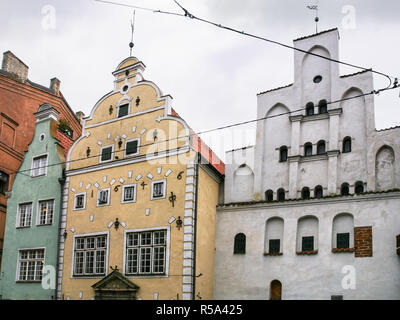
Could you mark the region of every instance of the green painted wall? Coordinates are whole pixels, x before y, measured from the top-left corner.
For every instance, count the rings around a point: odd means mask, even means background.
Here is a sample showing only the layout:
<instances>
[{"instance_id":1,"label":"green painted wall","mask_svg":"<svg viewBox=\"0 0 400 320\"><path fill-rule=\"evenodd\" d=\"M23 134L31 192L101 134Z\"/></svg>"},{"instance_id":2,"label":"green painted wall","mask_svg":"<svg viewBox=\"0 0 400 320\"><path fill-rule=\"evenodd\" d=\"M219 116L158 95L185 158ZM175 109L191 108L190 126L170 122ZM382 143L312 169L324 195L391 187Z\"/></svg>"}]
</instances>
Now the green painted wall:
<instances>
[{"instance_id":1,"label":"green painted wall","mask_svg":"<svg viewBox=\"0 0 400 320\"><path fill-rule=\"evenodd\" d=\"M62 177L62 169L61 165L47 167L47 175L32 178L29 171L17 174L12 190L12 195L8 200L4 246L0 283L2 299L33 299L37 300L50 299L55 296L55 289L43 289L41 282L34 282L28 283L16 281L16 276L19 248L45 248L45 260L44 265L50 265L54 267L54 276L56 276L57 264L58 239L61 195L61 186L58 179ZM48 154L48 164L59 163L60 159L57 151L60 147L57 140L52 136L51 131L55 134L55 121L48 119L37 122L34 137L24 158L19 171L31 169L32 157L43 154ZM37 226L37 219L39 214L38 201L54 199L54 207L53 224ZM32 220L31 227L23 228L16 228L18 204L32 201ZM40 134L45 134L44 140L40 141Z\"/></svg>"}]
</instances>

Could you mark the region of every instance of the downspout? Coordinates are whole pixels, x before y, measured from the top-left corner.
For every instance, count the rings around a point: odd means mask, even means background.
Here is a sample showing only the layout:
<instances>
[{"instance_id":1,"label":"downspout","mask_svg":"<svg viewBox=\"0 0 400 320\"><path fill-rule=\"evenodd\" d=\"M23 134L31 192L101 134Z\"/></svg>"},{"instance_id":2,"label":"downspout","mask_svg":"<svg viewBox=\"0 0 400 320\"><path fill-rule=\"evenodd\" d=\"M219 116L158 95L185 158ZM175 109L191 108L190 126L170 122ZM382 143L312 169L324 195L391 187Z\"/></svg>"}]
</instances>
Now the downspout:
<instances>
[{"instance_id":1,"label":"downspout","mask_svg":"<svg viewBox=\"0 0 400 320\"><path fill-rule=\"evenodd\" d=\"M193 222L194 226L194 230L193 251L193 256L194 254L193 260L192 291L192 300L195 300L196 278L196 254L197 232L197 222L198 200L198 195L199 173L199 166L201 159L201 155L198 151L197 154L197 158L195 164L195 198L194 215Z\"/></svg>"},{"instance_id":2,"label":"downspout","mask_svg":"<svg viewBox=\"0 0 400 320\"><path fill-rule=\"evenodd\" d=\"M58 289L60 285L58 280L59 264L60 253L61 237L60 229L62 217L62 213L63 195L64 187L66 179L65 175L65 171L63 168L62 173L62 177L58 179L61 189L60 197L59 214L59 220L57 234L58 234L57 239L58 239L57 248L57 255L56 272L55 291L54 300L57 300Z\"/></svg>"}]
</instances>

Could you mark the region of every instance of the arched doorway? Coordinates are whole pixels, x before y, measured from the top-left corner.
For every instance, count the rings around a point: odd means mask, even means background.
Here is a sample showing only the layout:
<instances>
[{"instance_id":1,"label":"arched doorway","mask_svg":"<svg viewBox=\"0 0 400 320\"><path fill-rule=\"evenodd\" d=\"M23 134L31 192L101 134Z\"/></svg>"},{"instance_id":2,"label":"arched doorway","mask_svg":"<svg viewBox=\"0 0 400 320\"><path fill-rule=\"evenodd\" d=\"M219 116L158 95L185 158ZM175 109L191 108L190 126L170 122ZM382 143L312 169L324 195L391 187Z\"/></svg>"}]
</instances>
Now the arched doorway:
<instances>
[{"instance_id":1,"label":"arched doorway","mask_svg":"<svg viewBox=\"0 0 400 320\"><path fill-rule=\"evenodd\" d=\"M273 280L270 285L270 300L281 300L282 290L282 285L280 281L278 280Z\"/></svg>"}]
</instances>

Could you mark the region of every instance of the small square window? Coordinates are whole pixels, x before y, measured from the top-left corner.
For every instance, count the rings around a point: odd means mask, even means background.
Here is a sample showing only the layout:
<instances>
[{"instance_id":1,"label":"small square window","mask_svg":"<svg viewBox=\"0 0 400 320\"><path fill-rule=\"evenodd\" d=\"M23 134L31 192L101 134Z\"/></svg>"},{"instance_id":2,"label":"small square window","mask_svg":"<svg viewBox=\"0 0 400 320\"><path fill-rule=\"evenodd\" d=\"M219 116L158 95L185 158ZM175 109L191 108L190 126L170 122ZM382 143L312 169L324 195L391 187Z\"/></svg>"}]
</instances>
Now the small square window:
<instances>
[{"instance_id":1,"label":"small square window","mask_svg":"<svg viewBox=\"0 0 400 320\"><path fill-rule=\"evenodd\" d=\"M122 203L133 202L137 201L136 200L136 185L128 185L123 187L122 198Z\"/></svg>"},{"instance_id":2,"label":"small square window","mask_svg":"<svg viewBox=\"0 0 400 320\"><path fill-rule=\"evenodd\" d=\"M350 234L348 233L337 233L337 248L349 248L349 242Z\"/></svg>"},{"instance_id":3,"label":"small square window","mask_svg":"<svg viewBox=\"0 0 400 320\"><path fill-rule=\"evenodd\" d=\"M112 155L113 147L111 146L107 147L105 147L101 149L101 162L108 161L112 159Z\"/></svg>"},{"instance_id":4,"label":"small square window","mask_svg":"<svg viewBox=\"0 0 400 320\"><path fill-rule=\"evenodd\" d=\"M78 194L76 195L75 196L74 209L77 210L81 209L85 209L85 194Z\"/></svg>"},{"instance_id":5,"label":"small square window","mask_svg":"<svg viewBox=\"0 0 400 320\"><path fill-rule=\"evenodd\" d=\"M280 251L280 239L270 239L269 242L269 253L279 253Z\"/></svg>"},{"instance_id":6,"label":"small square window","mask_svg":"<svg viewBox=\"0 0 400 320\"><path fill-rule=\"evenodd\" d=\"M165 198L166 186L166 181L154 181L152 184L152 190L151 199L158 199Z\"/></svg>"},{"instance_id":7,"label":"small square window","mask_svg":"<svg viewBox=\"0 0 400 320\"><path fill-rule=\"evenodd\" d=\"M129 104L125 104L120 106L119 105L118 118L121 117L128 115L128 112Z\"/></svg>"},{"instance_id":8,"label":"small square window","mask_svg":"<svg viewBox=\"0 0 400 320\"><path fill-rule=\"evenodd\" d=\"M110 197L109 189L105 189L103 190L99 190L98 195L98 200L97 202L98 206L110 205L109 204L109 195Z\"/></svg>"},{"instance_id":9,"label":"small square window","mask_svg":"<svg viewBox=\"0 0 400 320\"><path fill-rule=\"evenodd\" d=\"M302 251L313 251L314 249L314 236L305 236L307 237L302 237Z\"/></svg>"},{"instance_id":10,"label":"small square window","mask_svg":"<svg viewBox=\"0 0 400 320\"><path fill-rule=\"evenodd\" d=\"M125 151L125 155L135 155L139 153L139 139L134 139L136 140L127 141L126 144Z\"/></svg>"}]
</instances>

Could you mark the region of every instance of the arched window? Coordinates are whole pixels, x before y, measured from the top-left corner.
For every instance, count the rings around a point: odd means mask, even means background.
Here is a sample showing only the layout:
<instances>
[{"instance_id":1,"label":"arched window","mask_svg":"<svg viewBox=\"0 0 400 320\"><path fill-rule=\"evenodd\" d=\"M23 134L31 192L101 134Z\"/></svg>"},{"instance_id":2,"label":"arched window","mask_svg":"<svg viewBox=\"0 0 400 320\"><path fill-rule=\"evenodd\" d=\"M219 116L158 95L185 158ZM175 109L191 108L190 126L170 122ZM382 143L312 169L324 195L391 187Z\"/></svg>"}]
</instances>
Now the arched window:
<instances>
[{"instance_id":1,"label":"arched window","mask_svg":"<svg viewBox=\"0 0 400 320\"><path fill-rule=\"evenodd\" d=\"M348 213L340 213L334 217L333 221L332 230L332 246L333 252L339 252L341 251L336 249L346 249L354 247L354 219L352 215Z\"/></svg>"},{"instance_id":2,"label":"arched window","mask_svg":"<svg viewBox=\"0 0 400 320\"><path fill-rule=\"evenodd\" d=\"M364 192L364 186L363 182L359 181L357 181L355 185L355 190L354 190L356 194L360 194Z\"/></svg>"},{"instance_id":3,"label":"arched window","mask_svg":"<svg viewBox=\"0 0 400 320\"><path fill-rule=\"evenodd\" d=\"M265 237L264 252L269 255L278 255L282 254L283 245L283 241L284 221L281 217L271 217L266 222Z\"/></svg>"},{"instance_id":4,"label":"arched window","mask_svg":"<svg viewBox=\"0 0 400 320\"><path fill-rule=\"evenodd\" d=\"M318 237L319 223L317 217L313 216L306 216L299 218L297 228L297 233L296 254L303 254L303 252L307 252L314 251L318 250Z\"/></svg>"},{"instance_id":5,"label":"arched window","mask_svg":"<svg viewBox=\"0 0 400 320\"><path fill-rule=\"evenodd\" d=\"M245 254L246 248L246 238L245 234L241 233L239 233L235 236L234 241L234 254Z\"/></svg>"},{"instance_id":6,"label":"arched window","mask_svg":"<svg viewBox=\"0 0 400 320\"><path fill-rule=\"evenodd\" d=\"M287 161L288 153L288 148L285 146L281 146L279 150L280 150L280 154L279 159L280 162L284 162Z\"/></svg>"},{"instance_id":7,"label":"arched window","mask_svg":"<svg viewBox=\"0 0 400 320\"><path fill-rule=\"evenodd\" d=\"M307 142L304 146L304 156L311 156L312 154L312 144L309 142Z\"/></svg>"},{"instance_id":8,"label":"arched window","mask_svg":"<svg viewBox=\"0 0 400 320\"><path fill-rule=\"evenodd\" d=\"M273 200L273 191L271 190L267 190L265 193L265 198L267 202L272 202Z\"/></svg>"},{"instance_id":9,"label":"arched window","mask_svg":"<svg viewBox=\"0 0 400 320\"><path fill-rule=\"evenodd\" d=\"M317 198L322 198L323 196L323 190L322 186L319 185L315 187L314 190L314 197Z\"/></svg>"},{"instance_id":10,"label":"arched window","mask_svg":"<svg viewBox=\"0 0 400 320\"><path fill-rule=\"evenodd\" d=\"M320 114L327 113L327 101L325 100L321 100L318 105L319 111Z\"/></svg>"},{"instance_id":11,"label":"arched window","mask_svg":"<svg viewBox=\"0 0 400 320\"><path fill-rule=\"evenodd\" d=\"M310 102L306 104L306 116L309 116L314 114L314 104L311 102Z\"/></svg>"},{"instance_id":12,"label":"arched window","mask_svg":"<svg viewBox=\"0 0 400 320\"><path fill-rule=\"evenodd\" d=\"M273 280L270 285L270 300L281 300L282 290L282 286L281 282L277 280Z\"/></svg>"},{"instance_id":13,"label":"arched window","mask_svg":"<svg viewBox=\"0 0 400 320\"><path fill-rule=\"evenodd\" d=\"M318 142L317 147L317 153L318 155L322 155L325 154L326 150L326 144L324 140L322 140Z\"/></svg>"},{"instance_id":14,"label":"arched window","mask_svg":"<svg viewBox=\"0 0 400 320\"><path fill-rule=\"evenodd\" d=\"M308 187L304 187L301 192L302 199L309 199L310 197L310 189Z\"/></svg>"},{"instance_id":15,"label":"arched window","mask_svg":"<svg viewBox=\"0 0 400 320\"><path fill-rule=\"evenodd\" d=\"M343 145L342 152L344 153L351 152L351 138L349 137L345 137L343 140Z\"/></svg>"},{"instance_id":16,"label":"arched window","mask_svg":"<svg viewBox=\"0 0 400 320\"><path fill-rule=\"evenodd\" d=\"M343 183L341 186L341 194L342 196L346 196L349 195L349 184L347 183Z\"/></svg>"},{"instance_id":17,"label":"arched window","mask_svg":"<svg viewBox=\"0 0 400 320\"><path fill-rule=\"evenodd\" d=\"M284 201L285 199L285 190L282 188L281 188L277 190L277 197L278 201Z\"/></svg>"}]
</instances>

